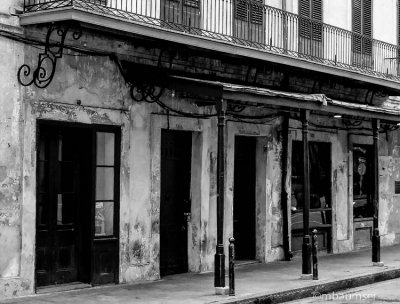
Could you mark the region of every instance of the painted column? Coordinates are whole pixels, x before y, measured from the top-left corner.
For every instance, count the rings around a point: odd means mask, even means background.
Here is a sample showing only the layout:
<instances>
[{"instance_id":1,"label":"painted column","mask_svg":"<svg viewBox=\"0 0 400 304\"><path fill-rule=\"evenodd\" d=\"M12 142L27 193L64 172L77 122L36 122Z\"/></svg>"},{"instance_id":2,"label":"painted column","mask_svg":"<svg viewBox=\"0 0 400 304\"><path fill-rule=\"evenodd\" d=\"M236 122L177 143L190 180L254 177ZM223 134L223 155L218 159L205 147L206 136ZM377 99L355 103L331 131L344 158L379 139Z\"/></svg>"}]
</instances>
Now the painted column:
<instances>
[{"instance_id":1,"label":"painted column","mask_svg":"<svg viewBox=\"0 0 400 304\"><path fill-rule=\"evenodd\" d=\"M302 275L306 275L306 276L311 274L311 247L309 231L309 220L310 198L310 187L309 164L309 153L308 134L308 130L309 110L302 110L302 122L303 156L303 203L304 201L303 210L303 233L302 256Z\"/></svg>"},{"instance_id":2,"label":"painted column","mask_svg":"<svg viewBox=\"0 0 400 304\"><path fill-rule=\"evenodd\" d=\"M380 123L379 119L372 119L373 139L373 175L374 173L372 198L373 204L373 225L372 248L372 262L380 265L380 247L379 224L379 220L378 222L379 216L379 155L378 157L379 149L379 133Z\"/></svg>"},{"instance_id":3,"label":"painted column","mask_svg":"<svg viewBox=\"0 0 400 304\"><path fill-rule=\"evenodd\" d=\"M216 108L218 115L218 135L217 166L217 242L215 260L214 287L225 287L225 260L223 240L224 195L225 191L225 160L224 137L226 121L226 102L222 99L216 102Z\"/></svg>"}]
</instances>

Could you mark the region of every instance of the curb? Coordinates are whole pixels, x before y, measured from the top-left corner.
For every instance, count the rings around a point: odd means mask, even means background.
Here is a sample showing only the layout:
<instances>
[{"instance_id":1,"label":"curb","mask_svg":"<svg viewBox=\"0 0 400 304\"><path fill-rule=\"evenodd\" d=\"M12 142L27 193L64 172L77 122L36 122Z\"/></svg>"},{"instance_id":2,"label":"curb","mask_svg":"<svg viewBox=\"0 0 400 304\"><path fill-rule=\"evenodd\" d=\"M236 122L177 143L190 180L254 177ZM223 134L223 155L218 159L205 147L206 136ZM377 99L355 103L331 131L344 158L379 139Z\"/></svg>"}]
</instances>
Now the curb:
<instances>
[{"instance_id":1,"label":"curb","mask_svg":"<svg viewBox=\"0 0 400 304\"><path fill-rule=\"evenodd\" d=\"M263 294L248 296L246 298L229 300L221 303L229 303L248 304L252 303L259 304L268 304L281 303L311 297L318 295L330 293L334 291L339 291L358 287L392 279L400 278L400 268L388 270L372 274L349 278L341 280L314 285L286 291L270 294Z\"/></svg>"}]
</instances>

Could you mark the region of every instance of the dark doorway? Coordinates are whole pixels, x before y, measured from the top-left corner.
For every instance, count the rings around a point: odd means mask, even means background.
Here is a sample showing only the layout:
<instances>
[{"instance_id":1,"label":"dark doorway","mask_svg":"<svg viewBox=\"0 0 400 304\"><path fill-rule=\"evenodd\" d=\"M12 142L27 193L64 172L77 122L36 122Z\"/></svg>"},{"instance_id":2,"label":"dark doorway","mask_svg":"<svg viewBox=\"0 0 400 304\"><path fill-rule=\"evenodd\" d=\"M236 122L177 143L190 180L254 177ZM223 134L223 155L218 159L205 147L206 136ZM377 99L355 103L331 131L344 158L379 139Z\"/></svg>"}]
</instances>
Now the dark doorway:
<instances>
[{"instance_id":1,"label":"dark doorway","mask_svg":"<svg viewBox=\"0 0 400 304\"><path fill-rule=\"evenodd\" d=\"M371 242L373 226L373 205L372 201L373 179L373 170L372 166L373 156L373 145L354 145L353 148L353 216L354 224L353 222L354 232L354 249L360 249L368 247L371 247Z\"/></svg>"},{"instance_id":2,"label":"dark doorway","mask_svg":"<svg viewBox=\"0 0 400 304\"><path fill-rule=\"evenodd\" d=\"M100 245L101 241L94 229L95 223L94 209L97 204L97 192L101 191L98 185L102 179L102 171L97 169L97 164L105 154L109 155L112 149L112 162L116 164L115 159L119 153L119 146L109 141L104 149L104 142L99 141L99 134L111 134L119 140L118 128L112 131L100 132L101 126L84 127L80 125L66 124L58 124L42 121L38 124L37 167L36 266L36 287L80 282L95 284L99 283L98 277L104 275L105 271L97 271L105 266L98 260L100 255L94 256ZM107 252L113 252L112 265L117 266L118 235L109 235L108 239L115 238L114 244L107 246ZM114 188L115 183L120 183L113 173L106 183L101 185L104 192ZM119 222L109 216L104 220L109 226ZM112 273L112 279L106 282L115 282L116 267L108 270ZM110 213L114 218L114 207L119 205L113 202ZM112 199L104 203L109 204L114 198L115 193L113 192Z\"/></svg>"},{"instance_id":3,"label":"dark doorway","mask_svg":"<svg viewBox=\"0 0 400 304\"><path fill-rule=\"evenodd\" d=\"M310 231L317 229L319 251L331 252L332 218L331 191L331 144L322 142L309 142L310 185L310 200L309 223ZM303 235L303 208L304 204L303 193L303 143L300 141L292 141L292 165L291 188L291 252L301 252Z\"/></svg>"},{"instance_id":4,"label":"dark doorway","mask_svg":"<svg viewBox=\"0 0 400 304\"><path fill-rule=\"evenodd\" d=\"M255 260L256 241L255 234L256 217L255 206L255 200L256 154L255 150L256 146L256 138L253 137L235 136L234 177L233 222L233 233L235 240L235 253L238 260Z\"/></svg>"},{"instance_id":5,"label":"dark doorway","mask_svg":"<svg viewBox=\"0 0 400 304\"><path fill-rule=\"evenodd\" d=\"M190 218L191 205L190 200L191 167L192 143L192 133L185 131L162 130L161 137L161 185L160 208L160 272L162 276L165 275L186 272L188 271L188 240L187 229Z\"/></svg>"}]
</instances>

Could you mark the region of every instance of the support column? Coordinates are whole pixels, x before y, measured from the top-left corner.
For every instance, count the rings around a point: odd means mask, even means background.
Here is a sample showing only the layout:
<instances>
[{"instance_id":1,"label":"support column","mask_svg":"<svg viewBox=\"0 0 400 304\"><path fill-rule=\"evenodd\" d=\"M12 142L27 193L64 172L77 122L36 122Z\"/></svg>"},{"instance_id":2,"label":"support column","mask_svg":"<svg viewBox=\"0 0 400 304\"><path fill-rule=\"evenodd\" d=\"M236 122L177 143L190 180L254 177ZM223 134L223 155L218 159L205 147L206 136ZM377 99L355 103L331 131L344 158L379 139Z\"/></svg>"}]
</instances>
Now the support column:
<instances>
[{"instance_id":1,"label":"support column","mask_svg":"<svg viewBox=\"0 0 400 304\"><path fill-rule=\"evenodd\" d=\"M383 264L380 260L380 246L379 223L379 162L379 133L380 123L379 119L372 119L373 139L373 189L372 193L373 211L373 225L372 248L372 261L374 266L383 266Z\"/></svg>"},{"instance_id":2,"label":"support column","mask_svg":"<svg viewBox=\"0 0 400 304\"><path fill-rule=\"evenodd\" d=\"M225 260L223 240L224 207L225 181L225 160L224 137L226 121L226 102L222 99L216 103L216 108L218 115L218 139L217 162L217 242L215 258L214 286L216 287L216 293L225 293L220 290L225 287Z\"/></svg>"},{"instance_id":3,"label":"support column","mask_svg":"<svg viewBox=\"0 0 400 304\"><path fill-rule=\"evenodd\" d=\"M288 216L289 218L288 209L288 195L286 185L287 178L288 156L288 149L289 117L287 114L283 114L282 129L282 156L281 163L282 169L281 192L281 203L283 219L283 244L285 260L290 262L291 257L289 249L289 223Z\"/></svg>"},{"instance_id":4,"label":"support column","mask_svg":"<svg viewBox=\"0 0 400 304\"><path fill-rule=\"evenodd\" d=\"M309 230L309 220L310 198L310 187L309 164L309 151L308 134L308 130L309 110L302 110L302 129L303 151L303 203L304 201L303 210L303 233L302 256L302 278L307 279L312 279L311 268L311 240Z\"/></svg>"}]
</instances>

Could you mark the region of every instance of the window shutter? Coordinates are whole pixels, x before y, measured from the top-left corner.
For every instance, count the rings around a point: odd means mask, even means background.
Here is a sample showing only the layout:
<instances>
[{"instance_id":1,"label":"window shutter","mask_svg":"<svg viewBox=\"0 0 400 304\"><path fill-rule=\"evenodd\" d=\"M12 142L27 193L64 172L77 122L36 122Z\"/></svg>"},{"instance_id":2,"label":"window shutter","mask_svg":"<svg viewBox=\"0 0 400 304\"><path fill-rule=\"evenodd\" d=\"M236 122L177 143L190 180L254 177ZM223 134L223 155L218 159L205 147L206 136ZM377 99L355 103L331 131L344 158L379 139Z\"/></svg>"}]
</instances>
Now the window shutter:
<instances>
[{"instance_id":1,"label":"window shutter","mask_svg":"<svg viewBox=\"0 0 400 304\"><path fill-rule=\"evenodd\" d=\"M251 6L251 21L252 23L261 24L263 23L263 4L262 0L255 0Z\"/></svg>"},{"instance_id":2,"label":"window shutter","mask_svg":"<svg viewBox=\"0 0 400 304\"><path fill-rule=\"evenodd\" d=\"M311 30L311 24L309 19L307 19L311 17L311 12L310 1L312 0L299 0L299 35L302 37L306 38L310 38Z\"/></svg>"},{"instance_id":3,"label":"window shutter","mask_svg":"<svg viewBox=\"0 0 400 304\"><path fill-rule=\"evenodd\" d=\"M322 0L311 0L311 5L312 9L311 14L311 18L317 22L313 23L312 30L313 39L316 40L322 40Z\"/></svg>"},{"instance_id":4,"label":"window shutter","mask_svg":"<svg viewBox=\"0 0 400 304\"><path fill-rule=\"evenodd\" d=\"M363 7L362 11L363 23L363 35L365 36L363 46L364 52L362 53L370 55L372 54L372 4L372 0L363 0Z\"/></svg>"},{"instance_id":5,"label":"window shutter","mask_svg":"<svg viewBox=\"0 0 400 304\"><path fill-rule=\"evenodd\" d=\"M236 19L244 21L248 21L249 5L247 0L237 0L236 2L236 6L235 15Z\"/></svg>"},{"instance_id":6,"label":"window shutter","mask_svg":"<svg viewBox=\"0 0 400 304\"><path fill-rule=\"evenodd\" d=\"M353 32L357 35L354 35L353 40L353 52L360 53L361 53L361 38L362 37L358 36L362 34L362 18L361 20L362 12L362 0L353 0L352 15L352 24Z\"/></svg>"},{"instance_id":7,"label":"window shutter","mask_svg":"<svg viewBox=\"0 0 400 304\"><path fill-rule=\"evenodd\" d=\"M322 40L322 0L299 0L299 14L300 18L299 22L300 30L300 37L310 38L314 40Z\"/></svg>"}]
</instances>

